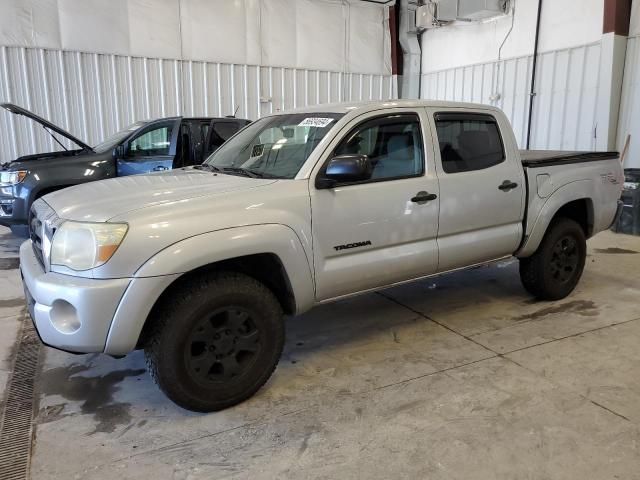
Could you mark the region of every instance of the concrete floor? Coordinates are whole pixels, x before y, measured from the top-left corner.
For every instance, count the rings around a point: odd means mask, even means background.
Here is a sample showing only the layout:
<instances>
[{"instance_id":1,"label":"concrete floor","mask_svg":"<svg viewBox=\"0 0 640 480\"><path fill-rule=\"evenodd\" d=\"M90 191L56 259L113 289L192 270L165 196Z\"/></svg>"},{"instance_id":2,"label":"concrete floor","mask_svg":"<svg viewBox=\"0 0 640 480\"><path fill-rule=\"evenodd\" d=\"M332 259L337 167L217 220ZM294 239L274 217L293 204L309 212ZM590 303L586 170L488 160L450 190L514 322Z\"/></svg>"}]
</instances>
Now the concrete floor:
<instances>
[{"instance_id":1,"label":"concrete floor","mask_svg":"<svg viewBox=\"0 0 640 480\"><path fill-rule=\"evenodd\" d=\"M47 349L38 383L39 399L32 478L133 479L293 478L566 479L640 479L640 238L606 232L589 241L588 264L579 287L567 300L551 303L535 303L519 285L516 262L509 261L331 304L289 321L285 355L271 380L254 398L234 408L210 415L193 414L175 407L153 386L140 352L119 360L97 355L75 356ZM23 311L17 270L0 271L0 359L9 358ZM5 231L0 230L1 257L15 255L14 245ZM10 360L0 363L0 389L8 374Z\"/></svg>"}]
</instances>

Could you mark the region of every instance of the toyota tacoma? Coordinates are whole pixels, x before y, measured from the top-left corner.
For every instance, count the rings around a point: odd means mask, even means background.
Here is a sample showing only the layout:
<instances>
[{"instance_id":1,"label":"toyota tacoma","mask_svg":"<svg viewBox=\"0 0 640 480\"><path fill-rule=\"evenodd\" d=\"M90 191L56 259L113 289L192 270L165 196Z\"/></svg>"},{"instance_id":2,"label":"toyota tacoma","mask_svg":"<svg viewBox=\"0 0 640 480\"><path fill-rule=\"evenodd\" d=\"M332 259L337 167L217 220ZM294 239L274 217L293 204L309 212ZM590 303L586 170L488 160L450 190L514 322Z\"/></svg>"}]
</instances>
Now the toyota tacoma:
<instances>
[{"instance_id":1,"label":"toyota tacoma","mask_svg":"<svg viewBox=\"0 0 640 480\"><path fill-rule=\"evenodd\" d=\"M250 398L273 375L286 339L283 317L298 315L318 305L374 290L514 256L519 259L520 278L525 289L539 300L558 300L570 294L578 282L585 266L586 239L609 227L616 217L624 179L616 152L580 152L520 151L505 114L493 107L461 103L401 100L358 104L327 105L263 117L234 135L201 165L166 172L110 179L49 194L33 203L30 239L21 245L20 258L26 297L35 326L44 344L70 352L102 352L116 357L143 348L155 383L176 403L193 411L216 411Z\"/></svg>"}]
</instances>

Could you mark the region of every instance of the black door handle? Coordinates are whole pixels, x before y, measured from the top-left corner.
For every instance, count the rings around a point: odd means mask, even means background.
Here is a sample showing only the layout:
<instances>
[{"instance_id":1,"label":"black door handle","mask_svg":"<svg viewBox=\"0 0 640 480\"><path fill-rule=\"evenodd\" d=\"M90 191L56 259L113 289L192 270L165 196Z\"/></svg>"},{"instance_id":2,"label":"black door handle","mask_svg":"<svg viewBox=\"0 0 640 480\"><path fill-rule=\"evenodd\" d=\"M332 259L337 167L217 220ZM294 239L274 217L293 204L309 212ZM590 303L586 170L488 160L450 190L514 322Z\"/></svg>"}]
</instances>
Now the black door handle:
<instances>
[{"instance_id":1,"label":"black door handle","mask_svg":"<svg viewBox=\"0 0 640 480\"><path fill-rule=\"evenodd\" d=\"M509 191L518 187L518 184L509 180L505 180L498 188L503 191Z\"/></svg>"},{"instance_id":2,"label":"black door handle","mask_svg":"<svg viewBox=\"0 0 640 480\"><path fill-rule=\"evenodd\" d=\"M423 191L419 191L412 199L411 197L411 202L421 204L425 203L429 201L437 199L437 195L428 193L428 192Z\"/></svg>"}]
</instances>

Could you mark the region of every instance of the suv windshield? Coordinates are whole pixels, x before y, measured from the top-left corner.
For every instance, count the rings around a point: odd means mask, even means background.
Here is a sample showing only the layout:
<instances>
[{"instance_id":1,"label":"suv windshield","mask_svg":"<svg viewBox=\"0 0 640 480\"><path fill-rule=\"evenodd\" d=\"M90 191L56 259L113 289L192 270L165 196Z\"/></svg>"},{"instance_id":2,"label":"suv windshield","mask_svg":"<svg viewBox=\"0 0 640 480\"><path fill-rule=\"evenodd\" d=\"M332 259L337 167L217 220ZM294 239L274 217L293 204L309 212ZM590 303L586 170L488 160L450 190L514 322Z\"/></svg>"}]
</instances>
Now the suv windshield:
<instances>
[{"instance_id":1,"label":"suv windshield","mask_svg":"<svg viewBox=\"0 0 640 480\"><path fill-rule=\"evenodd\" d=\"M256 121L246 127L215 151L205 162L210 168L227 173L236 174L244 173L250 176L289 179L294 178L314 149L331 128L344 115L333 113L302 113L298 114L285 114L267 117Z\"/></svg>"},{"instance_id":2,"label":"suv windshield","mask_svg":"<svg viewBox=\"0 0 640 480\"><path fill-rule=\"evenodd\" d=\"M108 151L114 148L118 145L130 135L141 127L147 122L143 121L139 121L115 133L108 137L99 144L93 147L93 150L97 153L103 153Z\"/></svg>"}]
</instances>

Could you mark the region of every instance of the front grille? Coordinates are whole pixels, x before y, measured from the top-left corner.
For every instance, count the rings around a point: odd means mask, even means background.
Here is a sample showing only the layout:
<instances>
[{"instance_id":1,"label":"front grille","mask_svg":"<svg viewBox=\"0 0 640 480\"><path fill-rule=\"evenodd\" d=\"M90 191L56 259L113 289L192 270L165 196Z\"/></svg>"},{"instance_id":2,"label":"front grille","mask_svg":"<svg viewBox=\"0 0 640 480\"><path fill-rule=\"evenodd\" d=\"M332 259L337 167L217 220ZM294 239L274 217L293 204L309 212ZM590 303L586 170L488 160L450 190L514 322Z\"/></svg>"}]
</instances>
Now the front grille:
<instances>
[{"instance_id":1,"label":"front grille","mask_svg":"<svg viewBox=\"0 0 640 480\"><path fill-rule=\"evenodd\" d=\"M33 204L30 210L29 217L29 235L32 242L32 246L36 257L42 266L46 269L45 254L45 244L49 246L56 229L60 224L60 220L53 209L45 202L41 199L37 199Z\"/></svg>"}]
</instances>

